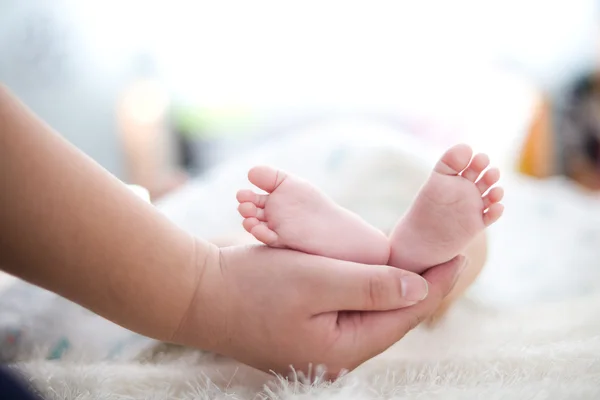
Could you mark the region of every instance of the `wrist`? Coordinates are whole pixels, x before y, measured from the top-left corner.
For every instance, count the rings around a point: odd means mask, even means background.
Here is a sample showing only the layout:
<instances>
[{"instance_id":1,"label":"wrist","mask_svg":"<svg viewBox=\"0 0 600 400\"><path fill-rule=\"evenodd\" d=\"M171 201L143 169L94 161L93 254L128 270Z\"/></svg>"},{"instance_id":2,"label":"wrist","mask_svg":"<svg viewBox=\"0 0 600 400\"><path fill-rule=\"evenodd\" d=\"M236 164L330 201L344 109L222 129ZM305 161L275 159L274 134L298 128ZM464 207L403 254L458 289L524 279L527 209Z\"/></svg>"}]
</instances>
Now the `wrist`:
<instances>
[{"instance_id":1,"label":"wrist","mask_svg":"<svg viewBox=\"0 0 600 400\"><path fill-rule=\"evenodd\" d=\"M223 301L224 288L221 272L222 255L220 248L213 244L195 238L195 255L194 259L195 283L193 292L178 325L171 336L169 341L175 343L210 351L219 348L224 335L226 324L225 311L226 305Z\"/></svg>"}]
</instances>

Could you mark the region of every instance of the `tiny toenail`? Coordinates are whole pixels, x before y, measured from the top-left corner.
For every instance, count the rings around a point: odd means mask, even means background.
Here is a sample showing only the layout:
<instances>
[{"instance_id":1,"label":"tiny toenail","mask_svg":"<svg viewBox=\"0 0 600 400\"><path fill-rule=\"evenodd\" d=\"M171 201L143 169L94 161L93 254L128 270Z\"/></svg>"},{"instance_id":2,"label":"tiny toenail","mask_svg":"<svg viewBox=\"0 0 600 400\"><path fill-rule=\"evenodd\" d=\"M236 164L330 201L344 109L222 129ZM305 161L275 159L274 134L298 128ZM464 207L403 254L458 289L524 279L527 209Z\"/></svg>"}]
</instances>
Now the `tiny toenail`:
<instances>
[{"instance_id":1,"label":"tiny toenail","mask_svg":"<svg viewBox=\"0 0 600 400\"><path fill-rule=\"evenodd\" d=\"M426 298L428 293L428 286L426 280L419 276L410 274L412 275L406 275L401 278L401 285L402 295L404 299L410 302L417 302L422 300Z\"/></svg>"}]
</instances>

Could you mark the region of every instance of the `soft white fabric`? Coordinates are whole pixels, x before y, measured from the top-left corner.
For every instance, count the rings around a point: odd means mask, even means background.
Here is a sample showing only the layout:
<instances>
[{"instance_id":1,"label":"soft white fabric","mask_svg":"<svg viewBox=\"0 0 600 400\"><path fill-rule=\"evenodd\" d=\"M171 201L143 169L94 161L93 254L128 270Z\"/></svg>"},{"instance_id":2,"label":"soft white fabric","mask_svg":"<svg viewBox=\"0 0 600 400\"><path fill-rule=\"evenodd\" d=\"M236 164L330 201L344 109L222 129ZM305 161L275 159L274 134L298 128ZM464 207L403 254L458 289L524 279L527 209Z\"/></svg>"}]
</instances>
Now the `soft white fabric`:
<instances>
[{"instance_id":1,"label":"soft white fabric","mask_svg":"<svg viewBox=\"0 0 600 400\"><path fill-rule=\"evenodd\" d=\"M535 182L509 176L503 180L506 187L506 213L502 221L490 230L490 260L482 278L467 298L456 304L442 324L434 330L417 329L393 347L334 384L307 385L284 382L231 361L187 349L159 345L123 362L76 362L77 353L58 363L32 359L18 365L45 394L54 399L151 399L255 398L257 394L273 399L364 399L369 398L486 399L579 399L600 398L600 276L597 259L600 251L600 203L561 181ZM161 210L184 228L207 238L243 232L236 211L235 190L246 185L245 170L256 162L274 164L313 181L335 199L383 229L389 228L407 207L437 156L419 143L382 126L354 121L348 123L325 126L299 136L272 143L250 156L216 169L205 179L158 205Z\"/></svg>"},{"instance_id":2,"label":"soft white fabric","mask_svg":"<svg viewBox=\"0 0 600 400\"><path fill-rule=\"evenodd\" d=\"M449 317L444 325L433 331L417 330L380 356L370 361L335 384L300 385L281 381L232 362L219 360L211 356L189 351L167 350L165 358L156 355L151 364L126 363L120 364L85 364L30 362L23 366L25 372L54 399L253 399L259 393L270 399L429 399L597 399L600 392L600 344L599 331L600 296L529 308L519 313L495 313L462 303Z\"/></svg>"}]
</instances>

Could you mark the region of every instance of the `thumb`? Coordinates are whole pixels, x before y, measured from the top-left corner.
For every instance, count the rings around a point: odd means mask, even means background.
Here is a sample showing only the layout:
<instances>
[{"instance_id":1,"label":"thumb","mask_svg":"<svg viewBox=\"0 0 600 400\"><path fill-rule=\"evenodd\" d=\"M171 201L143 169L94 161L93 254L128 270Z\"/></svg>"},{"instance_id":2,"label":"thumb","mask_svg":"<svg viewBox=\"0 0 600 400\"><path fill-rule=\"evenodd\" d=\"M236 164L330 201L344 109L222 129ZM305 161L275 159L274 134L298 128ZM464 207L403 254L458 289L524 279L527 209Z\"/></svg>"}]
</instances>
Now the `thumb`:
<instances>
[{"instance_id":1,"label":"thumb","mask_svg":"<svg viewBox=\"0 0 600 400\"><path fill-rule=\"evenodd\" d=\"M380 353L399 340L437 310L443 300L453 288L460 274L464 269L466 262L464 256L459 256L444 264L429 269L423 276L429 283L429 292L426 299L412 306L396 310L381 312L361 312L361 319L353 318L352 313L348 315L341 314L338 323L341 331L341 335L339 343L341 351L352 349L363 354L364 361ZM361 323L356 323L357 319Z\"/></svg>"},{"instance_id":2,"label":"thumb","mask_svg":"<svg viewBox=\"0 0 600 400\"><path fill-rule=\"evenodd\" d=\"M314 298L319 300L316 304L315 313L320 313L334 311L379 311L392 310L413 305L427 297L428 291L428 282L418 274L388 266L366 265L339 261L334 264L330 264L325 268L318 269L318 279L311 279L311 290Z\"/></svg>"}]
</instances>

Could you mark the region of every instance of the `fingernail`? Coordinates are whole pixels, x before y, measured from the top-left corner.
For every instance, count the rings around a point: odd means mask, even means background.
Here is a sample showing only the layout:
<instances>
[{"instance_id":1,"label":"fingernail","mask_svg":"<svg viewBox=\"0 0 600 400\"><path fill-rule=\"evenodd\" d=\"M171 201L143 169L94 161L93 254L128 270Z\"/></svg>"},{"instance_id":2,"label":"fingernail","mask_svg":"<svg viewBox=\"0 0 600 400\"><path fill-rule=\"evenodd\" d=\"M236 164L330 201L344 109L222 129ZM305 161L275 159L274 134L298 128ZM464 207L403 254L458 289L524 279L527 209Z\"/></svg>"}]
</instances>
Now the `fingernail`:
<instances>
[{"instance_id":1,"label":"fingernail","mask_svg":"<svg viewBox=\"0 0 600 400\"><path fill-rule=\"evenodd\" d=\"M418 302L426 298L428 293L428 287L427 283L425 279L417 275L406 275L401 278L401 285L402 295L404 299L410 302Z\"/></svg>"}]
</instances>

